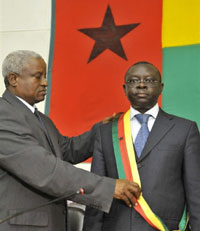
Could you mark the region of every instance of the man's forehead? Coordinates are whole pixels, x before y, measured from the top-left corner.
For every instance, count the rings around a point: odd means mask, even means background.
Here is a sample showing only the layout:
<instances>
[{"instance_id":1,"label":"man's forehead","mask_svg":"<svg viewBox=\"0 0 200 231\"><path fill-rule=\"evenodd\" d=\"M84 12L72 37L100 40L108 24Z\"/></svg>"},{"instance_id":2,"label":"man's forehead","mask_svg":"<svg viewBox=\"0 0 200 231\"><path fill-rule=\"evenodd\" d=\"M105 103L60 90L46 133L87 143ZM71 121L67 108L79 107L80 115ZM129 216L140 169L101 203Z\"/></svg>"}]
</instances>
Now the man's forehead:
<instances>
[{"instance_id":1,"label":"man's forehead","mask_svg":"<svg viewBox=\"0 0 200 231\"><path fill-rule=\"evenodd\" d=\"M127 74L129 74L133 72L142 71L140 70L145 70L155 73L159 72L158 71L153 65L149 64L139 64L135 65L129 68L129 71L128 69Z\"/></svg>"},{"instance_id":2,"label":"man's forehead","mask_svg":"<svg viewBox=\"0 0 200 231\"><path fill-rule=\"evenodd\" d=\"M46 64L44 60L44 59L36 57L30 57L29 59L28 57L26 64L31 64L35 63L42 62Z\"/></svg>"},{"instance_id":3,"label":"man's forehead","mask_svg":"<svg viewBox=\"0 0 200 231\"><path fill-rule=\"evenodd\" d=\"M129 68L125 76L125 80L126 79L130 77L135 75L136 76L142 74L141 72L144 71L144 72L148 72L149 75L156 76L160 79L161 78L158 70L157 69L157 68L150 64L136 64Z\"/></svg>"},{"instance_id":4,"label":"man's forehead","mask_svg":"<svg viewBox=\"0 0 200 231\"><path fill-rule=\"evenodd\" d=\"M23 66L23 70L25 70L33 68L40 66L42 66L46 67L46 64L44 60L40 58L38 58L32 57L34 58L30 58L26 61L28 62L25 62Z\"/></svg>"}]
</instances>

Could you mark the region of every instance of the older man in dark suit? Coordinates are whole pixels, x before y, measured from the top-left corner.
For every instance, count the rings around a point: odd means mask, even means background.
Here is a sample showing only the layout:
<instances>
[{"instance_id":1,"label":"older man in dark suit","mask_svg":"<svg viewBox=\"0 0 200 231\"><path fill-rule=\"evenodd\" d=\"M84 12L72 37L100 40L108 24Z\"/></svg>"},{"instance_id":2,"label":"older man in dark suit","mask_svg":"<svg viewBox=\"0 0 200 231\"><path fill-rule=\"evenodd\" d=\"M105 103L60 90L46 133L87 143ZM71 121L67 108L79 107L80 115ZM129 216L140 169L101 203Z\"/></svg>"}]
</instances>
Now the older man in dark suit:
<instances>
[{"instance_id":1,"label":"older man in dark suit","mask_svg":"<svg viewBox=\"0 0 200 231\"><path fill-rule=\"evenodd\" d=\"M142 193L133 208L126 207L124 203L114 199L110 213L106 214L91 208L87 208L84 227L83 231L133 231L172 230L186 230L190 228L193 231L199 231L200 223L200 138L198 129L196 123L173 115L168 114L158 107L157 101L163 87L159 70L153 65L147 62L139 62L130 67L125 76L124 91L131 105L130 110L127 112L117 121L103 125L98 129L92 165L92 171L98 175L116 178L122 177L131 178L141 186ZM189 226L187 223L187 211L189 215Z\"/></svg>"},{"instance_id":2,"label":"older man in dark suit","mask_svg":"<svg viewBox=\"0 0 200 231\"><path fill-rule=\"evenodd\" d=\"M138 197L140 193L139 185L126 180L117 180L99 176L77 168L71 165L86 160L92 153L95 128L81 136L70 138L62 136L48 117L36 110L35 103L44 100L48 83L46 79L46 65L42 57L34 52L30 51L17 51L11 53L5 58L2 69L6 88L2 98L0 98L0 208L0 221L4 221L4 218L20 212L30 208L40 206L56 198L71 195L70 199L77 202L92 206L103 211L108 212L110 208L113 197L124 200L129 205L134 202L133 195ZM9 219L5 222L1 222L0 227L0 231L62 231L66 230L66 204L64 199L60 201L40 208ZM83 188L85 192L83 196L79 191Z\"/></svg>"}]
</instances>

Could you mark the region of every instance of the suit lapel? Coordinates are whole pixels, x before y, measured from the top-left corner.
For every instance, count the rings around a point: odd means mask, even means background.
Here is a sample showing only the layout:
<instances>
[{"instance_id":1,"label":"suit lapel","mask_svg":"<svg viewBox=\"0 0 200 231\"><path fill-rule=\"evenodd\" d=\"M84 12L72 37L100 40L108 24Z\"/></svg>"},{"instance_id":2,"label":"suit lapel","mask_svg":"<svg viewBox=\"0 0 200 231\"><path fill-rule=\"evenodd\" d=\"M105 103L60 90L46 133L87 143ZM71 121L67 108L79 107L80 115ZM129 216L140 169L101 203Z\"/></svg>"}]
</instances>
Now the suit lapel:
<instances>
[{"instance_id":1,"label":"suit lapel","mask_svg":"<svg viewBox=\"0 0 200 231\"><path fill-rule=\"evenodd\" d=\"M173 121L173 117L166 113L161 109L160 108L158 115L151 131L149 135L148 139L140 157L137 162L140 162L149 155L151 150L156 146L159 141L163 139L166 134L174 125Z\"/></svg>"},{"instance_id":2,"label":"suit lapel","mask_svg":"<svg viewBox=\"0 0 200 231\"><path fill-rule=\"evenodd\" d=\"M40 128L41 128L47 139L52 151L55 156L56 154L53 143L52 144L52 140L50 136L51 133L47 125L47 122L44 117L42 113L39 112L40 118L41 116L42 121L44 124L45 128L43 127L38 118L35 118L38 120ZM34 116L36 117L35 114Z\"/></svg>"},{"instance_id":3,"label":"suit lapel","mask_svg":"<svg viewBox=\"0 0 200 231\"><path fill-rule=\"evenodd\" d=\"M53 145L51 141L50 136L48 136L44 130L44 129L40 123L37 117L32 113L30 109L26 106L15 96L8 90L6 90L3 95L3 98L11 104L16 108L22 112L27 117L30 122L29 124L32 129L34 128L31 126L37 126L38 128L45 136L54 155L56 155Z\"/></svg>"}]
</instances>

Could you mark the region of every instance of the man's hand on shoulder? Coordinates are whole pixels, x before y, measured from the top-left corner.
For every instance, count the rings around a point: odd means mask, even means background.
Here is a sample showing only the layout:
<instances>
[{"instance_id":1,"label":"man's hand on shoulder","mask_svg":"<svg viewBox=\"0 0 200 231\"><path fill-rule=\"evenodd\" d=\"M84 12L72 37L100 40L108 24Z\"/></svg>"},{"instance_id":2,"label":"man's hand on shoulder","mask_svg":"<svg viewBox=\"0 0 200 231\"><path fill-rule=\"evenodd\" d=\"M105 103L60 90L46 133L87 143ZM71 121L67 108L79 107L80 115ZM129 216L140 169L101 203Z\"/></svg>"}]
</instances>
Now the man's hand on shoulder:
<instances>
[{"instance_id":1,"label":"man's hand on shoulder","mask_svg":"<svg viewBox=\"0 0 200 231\"><path fill-rule=\"evenodd\" d=\"M112 122L113 120L118 119L123 112L119 112L117 113L113 113L113 115L105 118L103 121L103 124L105 124L109 122Z\"/></svg>"},{"instance_id":2,"label":"man's hand on shoulder","mask_svg":"<svg viewBox=\"0 0 200 231\"><path fill-rule=\"evenodd\" d=\"M141 190L137 183L129 181L130 180L122 179L117 179L116 182L114 196L114 198L123 200L126 204L130 207L136 203L136 198L138 199L141 193Z\"/></svg>"}]
</instances>

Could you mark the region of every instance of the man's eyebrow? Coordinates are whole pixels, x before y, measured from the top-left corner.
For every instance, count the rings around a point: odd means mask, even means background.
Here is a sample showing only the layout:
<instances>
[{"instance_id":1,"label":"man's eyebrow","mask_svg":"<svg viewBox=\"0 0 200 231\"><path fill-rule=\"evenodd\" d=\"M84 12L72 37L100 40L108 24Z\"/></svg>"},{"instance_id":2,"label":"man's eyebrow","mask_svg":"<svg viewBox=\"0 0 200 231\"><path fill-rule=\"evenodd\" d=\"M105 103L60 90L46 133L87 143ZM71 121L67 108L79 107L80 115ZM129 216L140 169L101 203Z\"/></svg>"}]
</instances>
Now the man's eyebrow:
<instances>
[{"instance_id":1,"label":"man's eyebrow","mask_svg":"<svg viewBox=\"0 0 200 231\"><path fill-rule=\"evenodd\" d=\"M129 75L126 77L135 77L139 78L139 76L137 75ZM148 75L144 77L146 78L151 77L151 78L155 76L151 75Z\"/></svg>"},{"instance_id":2,"label":"man's eyebrow","mask_svg":"<svg viewBox=\"0 0 200 231\"><path fill-rule=\"evenodd\" d=\"M131 75L127 75L127 77L138 77L140 76L133 74L135 75L129 74Z\"/></svg>"}]
</instances>

